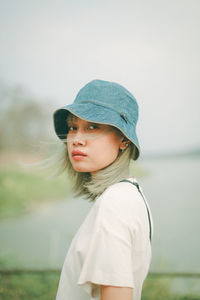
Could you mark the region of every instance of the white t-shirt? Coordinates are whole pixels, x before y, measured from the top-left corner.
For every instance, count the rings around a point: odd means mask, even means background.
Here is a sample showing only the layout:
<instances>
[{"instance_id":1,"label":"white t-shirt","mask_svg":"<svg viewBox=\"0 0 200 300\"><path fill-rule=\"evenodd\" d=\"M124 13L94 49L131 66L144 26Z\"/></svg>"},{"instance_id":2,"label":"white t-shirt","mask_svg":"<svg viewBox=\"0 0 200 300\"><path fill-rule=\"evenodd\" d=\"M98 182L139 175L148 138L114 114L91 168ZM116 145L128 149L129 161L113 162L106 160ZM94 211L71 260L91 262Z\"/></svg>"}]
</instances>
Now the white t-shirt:
<instances>
[{"instance_id":1,"label":"white t-shirt","mask_svg":"<svg viewBox=\"0 0 200 300\"><path fill-rule=\"evenodd\" d=\"M64 262L61 274L57 293L56 300L85 300L100 299L100 285L105 285L127 287L133 287L133 300L140 300L143 282L148 272L151 259L151 245L149 235L150 228L147 211L144 201L136 186L130 183L124 182L120 182L110 186L97 198L79 229L73 239L70 246ZM136 178L128 178L129 180L137 182Z\"/></svg>"}]
</instances>

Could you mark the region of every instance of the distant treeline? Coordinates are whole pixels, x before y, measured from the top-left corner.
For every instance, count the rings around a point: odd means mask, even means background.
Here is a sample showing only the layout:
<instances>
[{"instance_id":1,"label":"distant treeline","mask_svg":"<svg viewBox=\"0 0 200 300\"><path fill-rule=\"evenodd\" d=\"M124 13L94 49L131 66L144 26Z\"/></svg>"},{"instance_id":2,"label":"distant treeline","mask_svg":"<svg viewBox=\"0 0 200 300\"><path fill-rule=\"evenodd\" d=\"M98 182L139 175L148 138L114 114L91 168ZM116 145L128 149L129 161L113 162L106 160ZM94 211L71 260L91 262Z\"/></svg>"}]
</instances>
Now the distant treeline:
<instances>
[{"instance_id":1,"label":"distant treeline","mask_svg":"<svg viewBox=\"0 0 200 300\"><path fill-rule=\"evenodd\" d=\"M32 146L30 145L36 145L40 139L48 138L49 134L48 127L49 121L51 114L49 107L46 100L42 99L37 99L33 96L28 91L23 88L19 87L8 87L0 83L0 151L11 150L26 150Z\"/></svg>"},{"instance_id":2,"label":"distant treeline","mask_svg":"<svg viewBox=\"0 0 200 300\"><path fill-rule=\"evenodd\" d=\"M153 158L157 159L168 158L173 158L190 157L199 157L200 155L200 145L199 147L192 149L181 151L174 152L160 153L146 154L142 157L147 158Z\"/></svg>"}]
</instances>

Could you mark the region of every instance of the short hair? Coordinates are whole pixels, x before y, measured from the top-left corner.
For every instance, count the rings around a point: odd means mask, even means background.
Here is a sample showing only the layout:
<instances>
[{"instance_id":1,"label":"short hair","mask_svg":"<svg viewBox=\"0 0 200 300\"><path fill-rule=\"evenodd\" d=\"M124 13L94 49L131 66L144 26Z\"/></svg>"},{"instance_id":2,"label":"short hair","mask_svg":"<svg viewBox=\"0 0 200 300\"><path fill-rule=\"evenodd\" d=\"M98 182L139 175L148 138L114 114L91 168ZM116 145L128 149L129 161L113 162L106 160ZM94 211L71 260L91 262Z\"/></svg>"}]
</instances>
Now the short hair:
<instances>
[{"instance_id":1,"label":"short hair","mask_svg":"<svg viewBox=\"0 0 200 300\"><path fill-rule=\"evenodd\" d=\"M82 196L87 199L91 202L95 200L98 197L111 185L118 182L123 179L127 178L129 175L129 167L131 159L133 158L136 152L136 148L134 144L131 143L128 148L123 151L119 150L119 153L117 157L114 162L102 169L97 172L92 176L89 172L78 172L74 170L69 158L67 146L65 143L62 143L59 153L57 153L56 158L55 164L54 164L57 168L56 174L60 174L67 170L69 177L72 182L72 190L75 197Z\"/></svg>"},{"instance_id":2,"label":"short hair","mask_svg":"<svg viewBox=\"0 0 200 300\"><path fill-rule=\"evenodd\" d=\"M130 143L129 147L124 150L125 151L120 150L116 159L109 165L95 173L92 177L89 172L78 172L74 170L69 158L67 147L67 143L64 143L65 146L61 155L64 156L60 158L63 163L70 178L73 182L72 189L76 197L81 196L92 201L93 201L105 191L110 185L118 182L123 179L128 177L129 171L129 167L131 159L135 157L136 153L136 148L134 144ZM71 121L77 118L75 115L69 112L67 115L66 122ZM124 136L121 131L117 128L113 126L109 125L110 126L122 136Z\"/></svg>"}]
</instances>

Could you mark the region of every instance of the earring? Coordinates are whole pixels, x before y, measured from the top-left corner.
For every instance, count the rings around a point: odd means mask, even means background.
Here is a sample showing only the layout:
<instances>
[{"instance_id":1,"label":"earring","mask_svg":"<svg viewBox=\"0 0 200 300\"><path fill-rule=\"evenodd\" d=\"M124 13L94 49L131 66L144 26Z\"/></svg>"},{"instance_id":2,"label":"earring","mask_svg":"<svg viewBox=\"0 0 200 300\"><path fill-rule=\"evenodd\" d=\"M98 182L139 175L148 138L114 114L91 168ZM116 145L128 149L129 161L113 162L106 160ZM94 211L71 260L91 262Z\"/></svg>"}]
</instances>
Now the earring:
<instances>
[{"instance_id":1,"label":"earring","mask_svg":"<svg viewBox=\"0 0 200 300\"><path fill-rule=\"evenodd\" d=\"M128 148L129 144L127 143L125 144L126 148L122 149L121 150L120 148L121 152L123 152Z\"/></svg>"}]
</instances>

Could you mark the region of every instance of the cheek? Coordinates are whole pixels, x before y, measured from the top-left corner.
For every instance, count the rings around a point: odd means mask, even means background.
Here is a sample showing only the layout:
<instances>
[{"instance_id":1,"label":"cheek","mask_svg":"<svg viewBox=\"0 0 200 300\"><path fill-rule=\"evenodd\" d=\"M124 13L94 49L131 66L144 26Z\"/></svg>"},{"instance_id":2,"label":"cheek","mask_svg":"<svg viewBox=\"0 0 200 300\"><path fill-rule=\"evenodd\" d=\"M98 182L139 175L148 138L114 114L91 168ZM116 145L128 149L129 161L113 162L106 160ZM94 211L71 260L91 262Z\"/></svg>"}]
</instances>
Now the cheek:
<instances>
[{"instance_id":1,"label":"cheek","mask_svg":"<svg viewBox=\"0 0 200 300\"><path fill-rule=\"evenodd\" d=\"M66 144L68 152L69 159L70 157L70 152L71 154L72 148L72 143L67 142L67 146ZM70 159L70 160L71 160L72 159Z\"/></svg>"},{"instance_id":2,"label":"cheek","mask_svg":"<svg viewBox=\"0 0 200 300\"><path fill-rule=\"evenodd\" d=\"M70 146L68 142L67 141L67 148L69 154Z\"/></svg>"},{"instance_id":3,"label":"cheek","mask_svg":"<svg viewBox=\"0 0 200 300\"><path fill-rule=\"evenodd\" d=\"M101 139L99 139L98 143L94 143L94 153L98 154L104 157L110 158L111 159L115 159L118 155L119 151L119 147L120 143L118 139L114 136L108 136Z\"/></svg>"}]
</instances>

